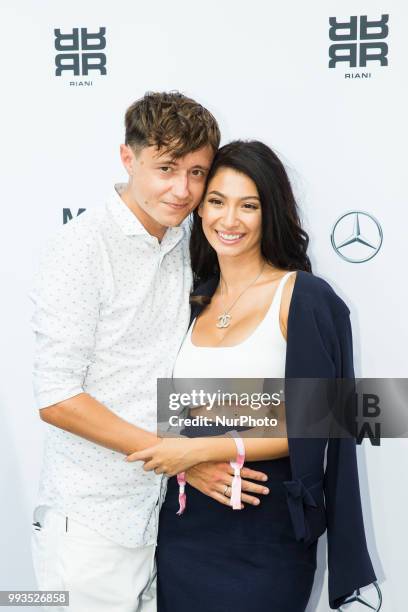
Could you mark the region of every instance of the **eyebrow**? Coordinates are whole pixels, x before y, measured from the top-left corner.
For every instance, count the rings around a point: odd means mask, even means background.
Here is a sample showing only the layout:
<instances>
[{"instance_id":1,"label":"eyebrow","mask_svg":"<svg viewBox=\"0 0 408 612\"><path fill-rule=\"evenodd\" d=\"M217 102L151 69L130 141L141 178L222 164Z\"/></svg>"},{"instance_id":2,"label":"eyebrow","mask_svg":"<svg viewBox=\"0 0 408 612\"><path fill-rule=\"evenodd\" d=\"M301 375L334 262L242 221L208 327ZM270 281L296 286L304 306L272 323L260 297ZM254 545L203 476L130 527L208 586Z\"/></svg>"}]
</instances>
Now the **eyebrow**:
<instances>
[{"instance_id":1,"label":"eyebrow","mask_svg":"<svg viewBox=\"0 0 408 612\"><path fill-rule=\"evenodd\" d=\"M168 159L158 159L156 162L157 164L162 165L176 165L176 161L170 158Z\"/></svg>"},{"instance_id":2,"label":"eyebrow","mask_svg":"<svg viewBox=\"0 0 408 612\"><path fill-rule=\"evenodd\" d=\"M242 200L254 199L258 201L260 201L260 198L257 196L246 196L239 199ZM225 198L226 196L220 192L213 190L206 195L209 195L214 194L219 196Z\"/></svg>"},{"instance_id":3,"label":"eyebrow","mask_svg":"<svg viewBox=\"0 0 408 612\"><path fill-rule=\"evenodd\" d=\"M170 159L158 160L157 159L157 164L162 166L166 165L171 166L169 165L175 166L177 165L177 161L173 159L169 158ZM198 164L194 166L193 165L193 169L200 169L208 172L209 171L209 167L207 166L203 166Z\"/></svg>"}]
</instances>

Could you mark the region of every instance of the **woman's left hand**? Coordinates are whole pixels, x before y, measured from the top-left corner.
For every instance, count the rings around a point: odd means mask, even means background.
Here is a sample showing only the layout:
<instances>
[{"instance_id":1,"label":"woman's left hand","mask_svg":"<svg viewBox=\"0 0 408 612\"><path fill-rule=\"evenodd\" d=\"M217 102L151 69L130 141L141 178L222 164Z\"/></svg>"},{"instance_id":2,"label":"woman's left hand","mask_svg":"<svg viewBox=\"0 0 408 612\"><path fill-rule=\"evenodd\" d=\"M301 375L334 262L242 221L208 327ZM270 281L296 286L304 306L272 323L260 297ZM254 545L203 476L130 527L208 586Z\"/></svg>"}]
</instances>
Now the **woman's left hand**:
<instances>
[{"instance_id":1,"label":"woman's left hand","mask_svg":"<svg viewBox=\"0 0 408 612\"><path fill-rule=\"evenodd\" d=\"M173 476L188 469L204 460L200 457L198 439L180 438L163 438L158 444L138 452L133 453L126 457L126 461L144 461L144 471L150 471L154 470L156 474L160 474L164 473L168 476Z\"/></svg>"}]
</instances>

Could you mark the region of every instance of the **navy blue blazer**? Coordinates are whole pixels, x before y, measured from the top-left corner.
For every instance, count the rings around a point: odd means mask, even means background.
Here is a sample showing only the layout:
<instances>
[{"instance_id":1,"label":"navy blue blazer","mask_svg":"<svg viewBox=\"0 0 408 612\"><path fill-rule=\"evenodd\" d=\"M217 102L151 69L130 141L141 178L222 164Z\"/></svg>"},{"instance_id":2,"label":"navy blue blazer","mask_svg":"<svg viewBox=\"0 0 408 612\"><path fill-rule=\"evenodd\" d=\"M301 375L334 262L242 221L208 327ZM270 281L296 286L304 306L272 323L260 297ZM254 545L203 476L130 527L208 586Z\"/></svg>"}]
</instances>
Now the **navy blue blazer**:
<instances>
[{"instance_id":1,"label":"navy blue blazer","mask_svg":"<svg viewBox=\"0 0 408 612\"><path fill-rule=\"evenodd\" d=\"M310 545L327 529L328 555L328 578L329 604L332 609L339 607L354 590L374 582L376 578L368 552L363 522L356 456L356 444L354 438L334 439L309 439L290 437L290 418L291 406L286 397L287 427L292 480L285 483L289 510L296 539ZM326 281L310 273L298 271L288 315L286 364L285 373L286 378L354 378L352 336L348 308ZM214 277L196 288L192 295L212 296L218 284L218 278ZM206 307L192 304L191 321ZM327 464L324 472L324 457L327 445Z\"/></svg>"}]
</instances>

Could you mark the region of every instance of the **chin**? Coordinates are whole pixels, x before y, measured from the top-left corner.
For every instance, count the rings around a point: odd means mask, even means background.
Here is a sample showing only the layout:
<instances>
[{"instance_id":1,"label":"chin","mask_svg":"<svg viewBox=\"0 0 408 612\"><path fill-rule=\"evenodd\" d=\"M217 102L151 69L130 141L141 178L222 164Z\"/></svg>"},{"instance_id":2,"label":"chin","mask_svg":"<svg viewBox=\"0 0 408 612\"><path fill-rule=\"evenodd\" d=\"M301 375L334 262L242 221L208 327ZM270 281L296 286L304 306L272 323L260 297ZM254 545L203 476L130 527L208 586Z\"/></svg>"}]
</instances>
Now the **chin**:
<instances>
[{"instance_id":1,"label":"chin","mask_svg":"<svg viewBox=\"0 0 408 612\"><path fill-rule=\"evenodd\" d=\"M168 218L165 220L163 220L163 225L167 227L176 227L178 226L185 220L186 216L182 216L182 217L177 218L171 217L173 218Z\"/></svg>"},{"instance_id":2,"label":"chin","mask_svg":"<svg viewBox=\"0 0 408 612\"><path fill-rule=\"evenodd\" d=\"M241 255L246 253L247 249L229 247L227 246L223 247L223 246L219 244L215 245L210 243L213 248L218 256L230 256L232 257Z\"/></svg>"},{"instance_id":3,"label":"chin","mask_svg":"<svg viewBox=\"0 0 408 612\"><path fill-rule=\"evenodd\" d=\"M182 211L162 211L165 213L161 215L161 219L157 221L164 226L169 227L174 227L178 226L188 217L192 210L184 210Z\"/></svg>"}]
</instances>

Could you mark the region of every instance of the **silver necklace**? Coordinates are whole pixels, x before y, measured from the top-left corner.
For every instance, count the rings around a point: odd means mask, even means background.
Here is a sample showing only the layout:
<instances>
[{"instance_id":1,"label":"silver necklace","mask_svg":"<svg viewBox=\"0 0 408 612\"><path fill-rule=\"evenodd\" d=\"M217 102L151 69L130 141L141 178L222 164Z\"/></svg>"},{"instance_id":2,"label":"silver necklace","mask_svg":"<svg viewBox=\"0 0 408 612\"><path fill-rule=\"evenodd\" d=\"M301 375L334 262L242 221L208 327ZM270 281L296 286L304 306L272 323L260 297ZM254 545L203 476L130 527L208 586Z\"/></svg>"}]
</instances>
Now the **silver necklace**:
<instances>
[{"instance_id":1,"label":"silver necklace","mask_svg":"<svg viewBox=\"0 0 408 612\"><path fill-rule=\"evenodd\" d=\"M218 316L217 319L216 327L221 329L223 328L227 328L230 324L232 317L230 313L232 309L245 292L256 283L256 282L260 277L265 267L266 262L265 261L261 269L261 270L254 280L240 293L229 308L225 309L223 313ZM221 297L222 295L222 284L220 284L221 288ZM223 281L222 275L221 280Z\"/></svg>"}]
</instances>

